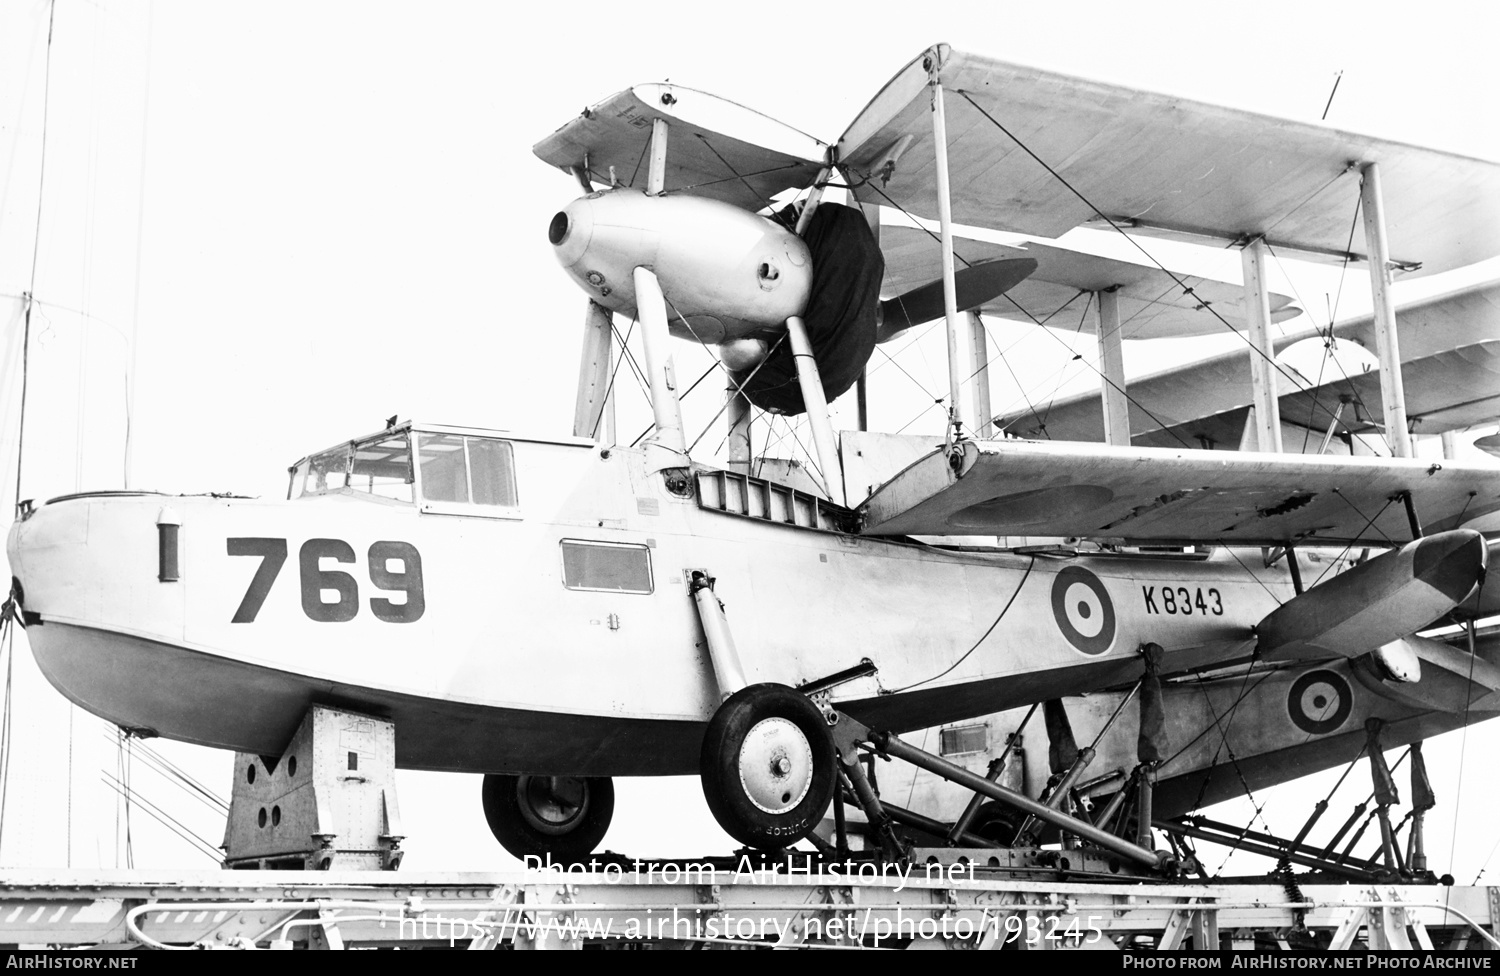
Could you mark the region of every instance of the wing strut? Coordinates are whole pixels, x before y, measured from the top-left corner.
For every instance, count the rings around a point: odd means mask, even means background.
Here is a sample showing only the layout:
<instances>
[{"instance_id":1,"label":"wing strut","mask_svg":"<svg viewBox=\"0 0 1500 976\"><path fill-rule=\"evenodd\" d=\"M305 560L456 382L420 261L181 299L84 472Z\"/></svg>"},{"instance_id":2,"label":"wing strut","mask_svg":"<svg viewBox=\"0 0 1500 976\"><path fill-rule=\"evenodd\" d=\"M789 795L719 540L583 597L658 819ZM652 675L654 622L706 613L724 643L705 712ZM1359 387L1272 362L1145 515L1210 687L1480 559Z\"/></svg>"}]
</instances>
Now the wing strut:
<instances>
[{"instance_id":1,"label":"wing strut","mask_svg":"<svg viewBox=\"0 0 1500 976\"><path fill-rule=\"evenodd\" d=\"M973 371L968 359L969 348L960 332L957 303L946 124L939 61L935 56L930 58L928 67L932 101L932 121L934 137L936 181L940 227L945 320L946 324L950 391L949 424L952 439L957 440L964 426L970 426L972 415L965 409L961 391L962 383Z\"/></svg>"},{"instance_id":2,"label":"wing strut","mask_svg":"<svg viewBox=\"0 0 1500 976\"><path fill-rule=\"evenodd\" d=\"M634 283L656 431L646 445L648 472L686 467L688 459L679 399L676 390L675 365L671 351L665 298L655 273L640 265L633 270ZM669 123L658 117L653 123L648 172L648 195L660 195L664 189Z\"/></svg>"},{"instance_id":3,"label":"wing strut","mask_svg":"<svg viewBox=\"0 0 1500 976\"><path fill-rule=\"evenodd\" d=\"M1119 287L1116 286L1096 292L1098 314L1097 337L1100 355L1102 400L1106 443L1116 446L1131 447L1129 421L1128 400L1124 370L1122 340L1118 293Z\"/></svg>"},{"instance_id":4,"label":"wing strut","mask_svg":"<svg viewBox=\"0 0 1500 976\"><path fill-rule=\"evenodd\" d=\"M1395 457L1413 457L1407 422L1394 306L1390 293L1390 261L1378 164L1371 162L1361 167L1360 200L1370 261L1370 278L1373 302L1376 343L1379 361L1386 439Z\"/></svg>"},{"instance_id":5,"label":"wing strut","mask_svg":"<svg viewBox=\"0 0 1500 976\"><path fill-rule=\"evenodd\" d=\"M837 452L836 441L828 412L828 404L806 327L801 316L790 316L786 325L799 383L825 488L830 499L842 503L846 499L840 460ZM824 187L833 169L825 165L815 182L794 230L800 236L804 233L821 199Z\"/></svg>"},{"instance_id":6,"label":"wing strut","mask_svg":"<svg viewBox=\"0 0 1500 976\"><path fill-rule=\"evenodd\" d=\"M1265 277L1268 247L1263 237L1256 237L1243 248L1241 253L1246 299L1245 303L1251 355L1250 359L1253 400L1254 443L1257 450L1266 453L1280 453L1282 449L1278 394L1275 375L1276 369L1269 331L1271 321L1269 295Z\"/></svg>"}]
</instances>

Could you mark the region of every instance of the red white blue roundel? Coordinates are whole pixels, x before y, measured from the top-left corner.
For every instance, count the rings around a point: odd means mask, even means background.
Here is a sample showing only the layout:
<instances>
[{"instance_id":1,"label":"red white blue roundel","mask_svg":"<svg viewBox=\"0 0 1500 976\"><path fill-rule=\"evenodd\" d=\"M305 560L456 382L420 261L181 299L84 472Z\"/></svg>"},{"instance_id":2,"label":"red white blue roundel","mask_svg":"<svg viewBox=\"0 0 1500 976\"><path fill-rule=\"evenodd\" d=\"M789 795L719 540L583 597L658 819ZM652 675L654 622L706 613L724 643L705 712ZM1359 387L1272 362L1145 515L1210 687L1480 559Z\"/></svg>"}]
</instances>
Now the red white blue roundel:
<instances>
[{"instance_id":1,"label":"red white blue roundel","mask_svg":"<svg viewBox=\"0 0 1500 976\"><path fill-rule=\"evenodd\" d=\"M1081 567L1070 566L1058 573L1052 586L1051 601L1055 619L1063 634L1075 648L1086 654L1095 655L1105 653L1114 641L1116 630L1116 618L1112 602L1103 584L1095 574Z\"/></svg>"},{"instance_id":2,"label":"red white blue roundel","mask_svg":"<svg viewBox=\"0 0 1500 976\"><path fill-rule=\"evenodd\" d=\"M1294 682L1288 696L1288 714L1296 726L1310 734L1325 734L1335 731L1348 719L1352 708L1352 695L1350 687L1340 675L1328 670L1316 670L1303 675Z\"/></svg>"}]
</instances>

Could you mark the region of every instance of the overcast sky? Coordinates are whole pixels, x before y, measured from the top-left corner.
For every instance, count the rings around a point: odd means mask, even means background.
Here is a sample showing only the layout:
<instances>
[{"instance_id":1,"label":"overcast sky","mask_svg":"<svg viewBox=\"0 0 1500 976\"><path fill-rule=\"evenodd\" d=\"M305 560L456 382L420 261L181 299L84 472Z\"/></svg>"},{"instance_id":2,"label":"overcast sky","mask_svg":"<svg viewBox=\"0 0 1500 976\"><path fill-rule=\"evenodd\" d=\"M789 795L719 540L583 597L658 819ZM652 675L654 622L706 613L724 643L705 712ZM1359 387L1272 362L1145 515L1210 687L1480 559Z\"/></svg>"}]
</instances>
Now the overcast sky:
<instances>
[{"instance_id":1,"label":"overcast sky","mask_svg":"<svg viewBox=\"0 0 1500 976\"><path fill-rule=\"evenodd\" d=\"M4 498L14 497L21 293L33 289L42 303L33 318L23 497L122 484L129 374L134 380L130 473L133 487L282 495L287 465L304 454L379 427L388 415L547 433L568 433L584 299L550 256L544 226L577 185L533 158L529 146L589 105L630 84L665 78L749 105L824 140L833 140L881 84L934 41L1025 64L1301 120L1317 120L1342 69L1328 121L1344 129L1498 159L1492 34L1481 4L1149 3L838 5L794 11L761 5L377 3L59 0L52 46L45 185L40 186L48 2L9 0L0 13L0 346L8 351L0 394ZM58 785L70 712L36 674L24 647L17 661L21 730L1 861L53 864L66 808L95 810L98 823L73 828L74 862L113 864L113 807L95 772L112 758L91 718L73 717L72 794ZM506 863L482 826L475 777L404 777L411 867L496 867ZM665 818L653 786L623 784L613 848L662 852L662 825L707 819L694 784L675 783ZM1032 395L1093 382L1054 342L1009 332L1017 375L1046 380ZM192 864L194 855L144 825L136 837L158 862ZM212 780L227 793L227 758L181 749ZM913 391L889 378L884 409L898 426ZM1133 370L1173 356L1154 343L1126 351ZM940 360L920 350L911 371L936 387ZM707 365L701 350L680 347L679 372L694 377ZM1460 856L1476 871L1490 844L1466 841ZM996 409L1016 398L1015 384L997 377ZM1469 819L1473 838L1492 836L1478 812ZM1303 286L1316 308L1327 278ZM1431 818L1441 834L1452 806ZM712 413L716 391L695 408Z\"/></svg>"}]
</instances>

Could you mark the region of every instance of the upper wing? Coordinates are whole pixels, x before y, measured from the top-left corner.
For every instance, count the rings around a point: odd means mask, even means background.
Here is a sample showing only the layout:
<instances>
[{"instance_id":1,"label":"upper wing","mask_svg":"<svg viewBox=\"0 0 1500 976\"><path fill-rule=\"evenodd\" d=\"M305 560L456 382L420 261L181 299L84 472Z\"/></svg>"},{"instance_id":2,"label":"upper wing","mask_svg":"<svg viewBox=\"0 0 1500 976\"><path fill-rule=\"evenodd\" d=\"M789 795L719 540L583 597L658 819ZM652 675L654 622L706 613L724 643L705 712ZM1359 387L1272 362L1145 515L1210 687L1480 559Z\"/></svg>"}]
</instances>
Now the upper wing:
<instances>
[{"instance_id":1,"label":"upper wing","mask_svg":"<svg viewBox=\"0 0 1500 976\"><path fill-rule=\"evenodd\" d=\"M1350 163L1380 163L1391 258L1429 273L1463 266L1500 253L1500 164L1255 114L1012 65L937 45L906 66L867 106L839 141L839 159L867 182L856 192L861 201L892 202L927 219L937 216L928 64L944 84L953 219L960 223L1051 238L1097 217L1093 207L1118 222L1150 232L1205 234L1227 240L1263 234L1273 247L1342 257L1359 196L1359 173ZM1038 158L1067 180L1077 195L1042 166ZM1353 244L1356 256L1364 251L1362 235Z\"/></svg>"},{"instance_id":2,"label":"upper wing","mask_svg":"<svg viewBox=\"0 0 1500 976\"><path fill-rule=\"evenodd\" d=\"M1408 491L1427 530L1436 532L1500 509L1500 469L1411 460L1107 447L1103 445L1009 441L968 442L951 459L941 449L919 460L880 487L860 508L864 533L876 535L1014 535L1079 537L1140 543L1277 545L1296 542L1384 544L1409 541L1411 533L1400 495Z\"/></svg>"},{"instance_id":3,"label":"upper wing","mask_svg":"<svg viewBox=\"0 0 1500 976\"><path fill-rule=\"evenodd\" d=\"M1500 414L1500 302L1500 282L1489 282L1427 299L1396 310L1409 419L1420 433L1433 433L1477 424ZM1245 412L1252 399L1247 350L1228 353L1129 381L1131 442L1143 446L1170 446L1208 441L1229 447L1239 444ZM1288 391L1281 398L1282 420L1325 431L1342 397L1363 407L1344 409L1338 430L1371 430L1367 419L1380 417L1379 377L1373 373L1347 379L1343 377L1310 391ZM1029 408L1012 411L996 419L998 428L1023 437L1102 442L1103 424L1098 392L1061 398L1041 412ZM1334 325L1335 336L1374 346L1371 315ZM1307 329L1273 341L1275 351L1319 334Z\"/></svg>"},{"instance_id":4,"label":"upper wing","mask_svg":"<svg viewBox=\"0 0 1500 976\"><path fill-rule=\"evenodd\" d=\"M1221 333L1226 325L1245 328L1244 289L1240 285L1202 277L1178 275L1175 279L1155 266L1093 255L1059 246L1028 242L1017 247L965 239L955 239L955 252L962 266L1016 258L1032 258L1038 267L1023 281L980 308L983 313L1017 320L1041 322L1074 331L1089 304L1079 293L1118 288L1122 339L1139 339ZM941 275L941 251L926 231L912 227L882 226L881 247L886 259L885 291L897 294ZM1301 313L1288 296L1270 294L1274 322L1284 321ZM1096 332L1097 314L1090 314L1081 319L1081 331ZM1184 286L1192 289L1192 295L1184 294Z\"/></svg>"},{"instance_id":5,"label":"upper wing","mask_svg":"<svg viewBox=\"0 0 1500 976\"><path fill-rule=\"evenodd\" d=\"M644 188L646 184L653 122L658 117L670 123L665 186L668 191L687 192L726 201L753 211L761 209L777 192L810 185L820 170L826 146L814 138L738 104L702 92L666 84L646 84L622 91L591 107L533 147L534 154L551 165L587 173L592 182Z\"/></svg>"}]
</instances>

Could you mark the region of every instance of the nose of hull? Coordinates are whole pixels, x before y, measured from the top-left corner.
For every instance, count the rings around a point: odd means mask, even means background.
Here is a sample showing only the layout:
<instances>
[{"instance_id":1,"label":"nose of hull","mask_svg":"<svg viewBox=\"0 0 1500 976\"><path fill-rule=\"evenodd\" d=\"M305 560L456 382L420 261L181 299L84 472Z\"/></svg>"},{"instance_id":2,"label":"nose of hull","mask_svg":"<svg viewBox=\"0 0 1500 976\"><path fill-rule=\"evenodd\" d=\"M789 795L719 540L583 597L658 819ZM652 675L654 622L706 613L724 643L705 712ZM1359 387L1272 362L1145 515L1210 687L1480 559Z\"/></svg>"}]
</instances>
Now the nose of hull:
<instances>
[{"instance_id":1,"label":"nose of hull","mask_svg":"<svg viewBox=\"0 0 1500 976\"><path fill-rule=\"evenodd\" d=\"M107 677L115 664L107 643L88 641L88 653L79 654L81 634L113 634L166 642L179 642L183 632L183 588L177 581L162 581L164 561L176 554L163 548L158 522L172 517L167 495L118 493L73 496L53 501L33 510L11 527L7 541L7 552L19 606L33 653L42 671L60 692L88 710L125 726L137 725L139 717L109 706Z\"/></svg>"}]
</instances>

